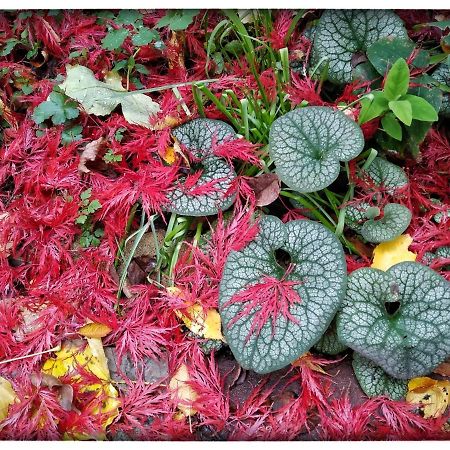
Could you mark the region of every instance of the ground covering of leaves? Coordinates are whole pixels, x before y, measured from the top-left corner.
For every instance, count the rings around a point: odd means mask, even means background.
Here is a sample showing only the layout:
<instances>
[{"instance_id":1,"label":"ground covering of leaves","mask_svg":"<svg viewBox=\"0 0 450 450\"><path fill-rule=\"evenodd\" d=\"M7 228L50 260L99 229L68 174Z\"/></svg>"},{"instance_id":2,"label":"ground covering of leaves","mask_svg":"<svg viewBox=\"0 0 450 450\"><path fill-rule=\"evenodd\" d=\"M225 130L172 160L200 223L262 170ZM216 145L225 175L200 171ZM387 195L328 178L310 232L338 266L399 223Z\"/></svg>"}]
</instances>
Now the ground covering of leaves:
<instances>
[{"instance_id":1,"label":"ground covering of leaves","mask_svg":"<svg viewBox=\"0 0 450 450\"><path fill-rule=\"evenodd\" d=\"M331 95L326 82L309 78L304 69L311 52L311 41L304 28L321 15L321 11L272 11L270 21L241 20L257 32L255 45L278 51L287 47L291 72L288 78L278 63L270 67L247 60L238 34L220 35L223 12L107 11L0 12L0 439L292 440L423 439L448 439L448 362L441 365L431 377L414 381L406 400L394 401L386 397L367 398L359 387L351 367L349 350L331 358L313 350L286 368L264 376L240 368L224 341L217 311L220 278L227 255L250 242L258 229L251 219L258 209L286 220L309 218L311 211L280 196L280 181L275 174L261 170L267 160L267 134L262 123L251 124L243 139L216 151L233 163L238 176L232 186L236 199L231 212L207 217L184 217L166 212L167 194L186 172L184 151L171 135L172 128L200 116L238 124L246 99L270 101L289 95L289 105L332 106L355 101L354 84L346 84L337 95ZM346 229L348 272L373 264L383 270L398 261L421 260L450 280L449 258L434 255L439 248L450 245L449 218L450 129L444 120L434 125L421 145L419 155L384 152L389 159L405 169L410 182L395 199L412 211L411 223L400 240L376 248ZM104 100L101 112L93 106L95 98L68 98L66 75L76 65L89 69L86 76L95 77ZM414 28L417 24L430 22L447 13L434 11L398 12L415 42L440 39L442 31L434 27ZM385 201L389 194L360 178L353 160L348 166L361 201L377 194ZM123 92L156 88L132 104ZM366 141L372 138L379 124L378 118L362 126ZM211 78L215 80L194 88L192 82ZM185 182L193 186L199 177L194 173ZM360 111L357 103L350 112L356 117ZM114 100L107 96L114 85Z\"/></svg>"}]
</instances>

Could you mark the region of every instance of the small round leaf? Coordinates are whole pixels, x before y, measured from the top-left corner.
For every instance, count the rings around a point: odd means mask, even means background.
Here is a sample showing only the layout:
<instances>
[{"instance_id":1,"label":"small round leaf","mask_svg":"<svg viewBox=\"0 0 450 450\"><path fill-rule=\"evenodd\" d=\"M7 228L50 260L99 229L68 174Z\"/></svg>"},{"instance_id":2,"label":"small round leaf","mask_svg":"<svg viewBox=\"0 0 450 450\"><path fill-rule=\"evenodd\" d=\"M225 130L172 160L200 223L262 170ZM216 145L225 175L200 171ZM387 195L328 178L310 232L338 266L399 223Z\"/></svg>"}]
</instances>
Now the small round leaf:
<instances>
[{"instance_id":1,"label":"small round leaf","mask_svg":"<svg viewBox=\"0 0 450 450\"><path fill-rule=\"evenodd\" d=\"M364 145L364 139L363 134L359 126L342 112L328 107L304 107L290 112L275 120L271 127L269 136L270 154L276 165L276 171L282 181L297 192L313 192L327 187L338 177L340 170L340 161L348 161L359 155Z\"/></svg>"},{"instance_id":2,"label":"small round leaf","mask_svg":"<svg viewBox=\"0 0 450 450\"><path fill-rule=\"evenodd\" d=\"M224 210L230 207L234 201L234 195L227 194L236 175L234 169L224 160L213 155L213 146L218 145L227 140L236 138L236 134L231 126L219 120L205 119L195 119L176 128L173 132L173 136L190 151L196 158L200 158L202 167L202 174L193 188L189 190L183 189L184 177L179 180L174 188L167 194L170 204L166 207L168 211L183 215L196 216L203 216L216 214L220 210ZM204 192L200 191L202 187L207 188Z\"/></svg>"},{"instance_id":3,"label":"small round leaf","mask_svg":"<svg viewBox=\"0 0 450 450\"><path fill-rule=\"evenodd\" d=\"M387 374L378 366L368 359L355 352L353 355L353 361L352 365L357 379L362 389L368 397L387 396L394 400L401 400L405 398L408 389L406 381L400 380L392 377Z\"/></svg>"},{"instance_id":4,"label":"small round leaf","mask_svg":"<svg viewBox=\"0 0 450 450\"><path fill-rule=\"evenodd\" d=\"M326 10L321 17L315 35L313 50L313 60L316 64L324 60L328 63L328 80L338 83L348 83L352 81L353 75L352 58L362 52L365 53L370 46L381 38L392 37L408 39L408 35L401 19L391 11L383 10Z\"/></svg>"},{"instance_id":5,"label":"small round leaf","mask_svg":"<svg viewBox=\"0 0 450 450\"><path fill-rule=\"evenodd\" d=\"M275 216L267 216L260 220L260 230L256 238L242 250L231 252L226 262L219 291L219 309L222 319L225 337L235 357L242 367L261 373L267 373L286 366L311 348L320 338L331 322L345 293L346 277L346 268L342 246L334 234L318 223L307 220L294 221L284 224ZM289 307L289 313L296 321L282 315L275 318L271 315L258 332L249 335L254 319L273 298L263 298L264 302L248 314L235 321L244 308L243 303L230 303L235 296L260 283L267 276L298 282L293 288L301 300ZM288 273L278 263L275 255L280 249L289 254L293 269Z\"/></svg>"},{"instance_id":6,"label":"small round leaf","mask_svg":"<svg viewBox=\"0 0 450 450\"><path fill-rule=\"evenodd\" d=\"M425 375L431 371L450 355L450 284L444 278L424 265L414 262L402 262L391 267L385 272L371 268L361 268L351 273L348 279L347 293L340 311L337 316L337 330L340 341L381 367L385 372L395 378L404 379Z\"/></svg>"},{"instance_id":7,"label":"small round leaf","mask_svg":"<svg viewBox=\"0 0 450 450\"><path fill-rule=\"evenodd\" d=\"M408 227L410 223L412 215L410 210L406 207L402 205L394 203L388 203L383 210L383 216L380 220L376 218L367 220L361 227L360 233L366 241L374 243L389 241L403 233Z\"/></svg>"}]
</instances>

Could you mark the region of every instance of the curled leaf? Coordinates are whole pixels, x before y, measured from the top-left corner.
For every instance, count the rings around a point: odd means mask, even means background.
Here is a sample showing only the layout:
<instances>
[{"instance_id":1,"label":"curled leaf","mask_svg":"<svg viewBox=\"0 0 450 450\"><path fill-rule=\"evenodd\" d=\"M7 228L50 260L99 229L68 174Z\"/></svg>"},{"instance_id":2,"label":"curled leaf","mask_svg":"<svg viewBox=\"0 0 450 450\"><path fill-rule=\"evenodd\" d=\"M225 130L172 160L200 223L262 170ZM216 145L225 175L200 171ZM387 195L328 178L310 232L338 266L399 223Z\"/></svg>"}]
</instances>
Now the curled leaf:
<instances>
[{"instance_id":1,"label":"curled leaf","mask_svg":"<svg viewBox=\"0 0 450 450\"><path fill-rule=\"evenodd\" d=\"M104 137L100 137L100 138L89 143L85 147L83 151L80 156L80 162L79 160L78 170L83 173L89 173L90 169L87 168L86 163L89 161L95 161L95 160L100 149L103 145L105 141Z\"/></svg>"},{"instance_id":2,"label":"curled leaf","mask_svg":"<svg viewBox=\"0 0 450 450\"><path fill-rule=\"evenodd\" d=\"M276 174L272 173L266 173L259 176L247 179L247 183L254 192L255 194L256 206L262 207L270 204L274 202L278 197L280 190L280 179Z\"/></svg>"}]
</instances>

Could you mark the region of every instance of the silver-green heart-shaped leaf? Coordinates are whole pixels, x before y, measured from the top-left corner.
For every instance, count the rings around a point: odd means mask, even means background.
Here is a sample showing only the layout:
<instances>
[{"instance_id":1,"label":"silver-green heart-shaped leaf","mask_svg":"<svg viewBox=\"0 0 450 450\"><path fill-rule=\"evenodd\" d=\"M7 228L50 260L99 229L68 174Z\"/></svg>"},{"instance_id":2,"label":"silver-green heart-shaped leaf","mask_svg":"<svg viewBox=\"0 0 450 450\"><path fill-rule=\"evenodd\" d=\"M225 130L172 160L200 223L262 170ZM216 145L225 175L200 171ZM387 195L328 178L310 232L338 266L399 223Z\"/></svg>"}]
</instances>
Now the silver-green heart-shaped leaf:
<instances>
[{"instance_id":1,"label":"silver-green heart-shaped leaf","mask_svg":"<svg viewBox=\"0 0 450 450\"><path fill-rule=\"evenodd\" d=\"M270 155L276 166L276 172L282 181L291 188L299 192L313 192L327 187L338 177L340 170L340 161L348 161L359 155L364 145L363 133L358 125L341 111L326 107L304 107L287 113L274 121L271 127L269 137Z\"/></svg>"},{"instance_id":2,"label":"silver-green heart-shaped leaf","mask_svg":"<svg viewBox=\"0 0 450 450\"><path fill-rule=\"evenodd\" d=\"M407 392L407 381L397 379L390 376L381 368L368 359L359 354L354 351L352 365L357 379L362 389L368 397L387 396L394 400L400 400L404 399Z\"/></svg>"},{"instance_id":3,"label":"silver-green heart-shaped leaf","mask_svg":"<svg viewBox=\"0 0 450 450\"><path fill-rule=\"evenodd\" d=\"M315 35L313 47L313 64L321 63L321 67L325 66L324 62L328 64L328 79L336 83L350 83L353 78L353 70L352 61L354 57L361 53L365 53L371 45L382 38L393 37L407 39L407 33L402 21L397 15L390 11L384 10L326 10L320 18Z\"/></svg>"},{"instance_id":4,"label":"silver-green heart-shaped leaf","mask_svg":"<svg viewBox=\"0 0 450 450\"><path fill-rule=\"evenodd\" d=\"M318 223L307 220L298 220L284 224L275 216L267 216L261 219L259 232L255 240L239 251L231 251L225 265L219 291L219 309L223 324L225 337L236 359L243 367L261 373L266 373L285 367L311 348L320 338L331 322L345 293L346 279L346 266L342 246L334 234ZM289 304L283 302L284 297L280 294L282 286L289 282L297 300ZM289 255L290 261L287 269L281 265L276 255L281 251ZM264 289L266 279L280 290L269 291ZM247 292L252 293L244 302L232 302ZM256 322L262 326L255 332L251 332Z\"/></svg>"},{"instance_id":5,"label":"silver-green heart-shaped leaf","mask_svg":"<svg viewBox=\"0 0 450 450\"><path fill-rule=\"evenodd\" d=\"M194 216L203 216L216 214L220 210L225 210L233 204L235 196L228 193L236 176L234 169L224 160L213 155L213 146L236 138L236 134L231 126L219 120L205 119L195 119L173 130L173 136L193 154L195 158L200 158L202 174L194 186L187 190L183 185L187 177L182 177L171 191L166 194L170 204L165 207L168 211L183 215Z\"/></svg>"},{"instance_id":6,"label":"silver-green heart-shaped leaf","mask_svg":"<svg viewBox=\"0 0 450 450\"><path fill-rule=\"evenodd\" d=\"M339 341L337 334L335 321L333 321L330 326L320 340L314 345L314 349L322 353L333 356L345 351L348 347L344 344Z\"/></svg>"},{"instance_id":7,"label":"silver-green heart-shaped leaf","mask_svg":"<svg viewBox=\"0 0 450 450\"><path fill-rule=\"evenodd\" d=\"M369 219L361 226L360 233L366 241L374 243L389 241L403 233L408 227L410 223L412 215L410 210L406 207L402 205L394 203L388 203L383 209L383 216L381 219L373 218Z\"/></svg>"},{"instance_id":8,"label":"silver-green heart-shaped leaf","mask_svg":"<svg viewBox=\"0 0 450 450\"><path fill-rule=\"evenodd\" d=\"M389 193L393 194L397 189L405 187L408 183L408 177L402 168L380 157L376 157L366 171L369 176L376 185L385 187Z\"/></svg>"},{"instance_id":9,"label":"silver-green heart-shaped leaf","mask_svg":"<svg viewBox=\"0 0 450 450\"><path fill-rule=\"evenodd\" d=\"M436 272L418 262L402 262L391 267L385 272L372 268L357 269L349 275L346 297L337 316L337 330L340 341L381 367L386 373L396 378L403 379L426 375L450 355L450 284Z\"/></svg>"},{"instance_id":10,"label":"silver-green heart-shaped leaf","mask_svg":"<svg viewBox=\"0 0 450 450\"><path fill-rule=\"evenodd\" d=\"M431 76L439 83L444 85L450 88L450 67L446 64L440 64L436 70L435 70ZM450 117L450 93L444 92L443 94L441 107L439 113L446 117Z\"/></svg>"}]
</instances>

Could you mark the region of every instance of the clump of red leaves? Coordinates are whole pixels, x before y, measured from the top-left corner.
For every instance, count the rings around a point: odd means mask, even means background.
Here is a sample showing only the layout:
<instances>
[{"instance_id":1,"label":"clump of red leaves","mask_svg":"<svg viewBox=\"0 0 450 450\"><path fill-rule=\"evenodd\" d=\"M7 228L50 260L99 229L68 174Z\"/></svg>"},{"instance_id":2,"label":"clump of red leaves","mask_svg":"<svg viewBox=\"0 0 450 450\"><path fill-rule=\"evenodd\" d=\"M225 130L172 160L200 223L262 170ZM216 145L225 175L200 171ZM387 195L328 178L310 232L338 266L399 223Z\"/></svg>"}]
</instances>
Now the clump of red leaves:
<instances>
[{"instance_id":1,"label":"clump of red leaves","mask_svg":"<svg viewBox=\"0 0 450 450\"><path fill-rule=\"evenodd\" d=\"M242 308L236 316L229 322L228 327L231 328L237 322L243 318L251 316L252 323L246 339L247 342L253 334L259 335L263 327L270 321L272 329L272 336L275 335L277 319L281 316L297 324L299 323L298 319L291 314L290 309L296 304L301 302L299 294L293 288L301 283L298 281L290 281L285 278L292 272L294 266L292 262L281 279L268 275L264 275L261 281L248 287L243 291L236 294L228 301L223 305L226 307L237 304L242 305Z\"/></svg>"}]
</instances>

